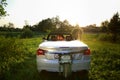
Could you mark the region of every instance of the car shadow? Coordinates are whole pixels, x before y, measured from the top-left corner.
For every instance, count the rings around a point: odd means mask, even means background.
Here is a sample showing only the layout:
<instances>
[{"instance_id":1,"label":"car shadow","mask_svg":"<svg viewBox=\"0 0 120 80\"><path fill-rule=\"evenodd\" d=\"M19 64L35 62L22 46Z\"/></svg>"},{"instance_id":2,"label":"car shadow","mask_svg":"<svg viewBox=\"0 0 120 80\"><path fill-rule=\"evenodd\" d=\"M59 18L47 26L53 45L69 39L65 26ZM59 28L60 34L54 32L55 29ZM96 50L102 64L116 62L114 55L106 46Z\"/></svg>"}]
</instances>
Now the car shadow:
<instances>
[{"instance_id":1,"label":"car shadow","mask_svg":"<svg viewBox=\"0 0 120 80\"><path fill-rule=\"evenodd\" d=\"M66 78L58 73L59 72L53 72L43 71L39 73L40 79L43 80L89 80L89 77L87 72L72 72L72 74L68 77ZM84 74L86 75L83 75Z\"/></svg>"}]
</instances>

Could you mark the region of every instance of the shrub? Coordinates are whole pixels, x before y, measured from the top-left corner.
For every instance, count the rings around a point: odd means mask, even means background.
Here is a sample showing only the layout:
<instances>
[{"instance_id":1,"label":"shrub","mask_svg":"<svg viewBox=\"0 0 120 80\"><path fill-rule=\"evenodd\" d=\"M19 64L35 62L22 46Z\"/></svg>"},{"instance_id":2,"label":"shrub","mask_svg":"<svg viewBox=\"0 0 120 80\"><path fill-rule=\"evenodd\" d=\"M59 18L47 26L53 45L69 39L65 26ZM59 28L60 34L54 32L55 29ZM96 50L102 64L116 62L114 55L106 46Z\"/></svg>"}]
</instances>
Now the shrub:
<instances>
[{"instance_id":1,"label":"shrub","mask_svg":"<svg viewBox=\"0 0 120 80\"><path fill-rule=\"evenodd\" d=\"M99 40L106 41L112 41L112 34L100 34L98 37Z\"/></svg>"},{"instance_id":2,"label":"shrub","mask_svg":"<svg viewBox=\"0 0 120 80\"><path fill-rule=\"evenodd\" d=\"M14 66L19 64L20 63L24 61L25 57L26 54L27 56L26 52L27 52L25 47L24 46L23 42L18 40L19 39L14 38L10 38L0 37L0 78L1 80L5 79L6 73L10 71Z\"/></svg>"},{"instance_id":3,"label":"shrub","mask_svg":"<svg viewBox=\"0 0 120 80\"><path fill-rule=\"evenodd\" d=\"M115 42L113 39L114 39L114 35L112 34L99 34L98 37L98 39L102 41L106 41ZM116 38L116 42L118 43L120 43L120 36L119 34Z\"/></svg>"},{"instance_id":4,"label":"shrub","mask_svg":"<svg viewBox=\"0 0 120 80\"><path fill-rule=\"evenodd\" d=\"M119 47L113 48L115 47L111 48L113 47L109 47L107 48L101 48L97 50L97 49L92 51L92 58L91 62L92 60L91 65L90 76L90 80L120 80L119 73L120 75L120 71L118 70L120 70L119 65L120 67L120 61L119 63L120 59L119 60L120 55L119 53L120 53Z\"/></svg>"},{"instance_id":5,"label":"shrub","mask_svg":"<svg viewBox=\"0 0 120 80\"><path fill-rule=\"evenodd\" d=\"M33 33L29 28L25 28L22 33L21 36L21 38L29 38L33 37Z\"/></svg>"}]
</instances>

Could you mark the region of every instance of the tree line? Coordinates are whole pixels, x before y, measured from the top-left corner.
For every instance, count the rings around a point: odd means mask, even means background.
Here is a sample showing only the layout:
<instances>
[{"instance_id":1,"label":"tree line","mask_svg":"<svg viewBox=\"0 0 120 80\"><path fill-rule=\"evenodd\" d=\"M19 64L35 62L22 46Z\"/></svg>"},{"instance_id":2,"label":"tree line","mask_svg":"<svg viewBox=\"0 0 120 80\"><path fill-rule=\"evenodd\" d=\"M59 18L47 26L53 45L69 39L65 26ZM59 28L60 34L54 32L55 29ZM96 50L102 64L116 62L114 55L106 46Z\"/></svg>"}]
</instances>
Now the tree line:
<instances>
[{"instance_id":1,"label":"tree line","mask_svg":"<svg viewBox=\"0 0 120 80\"><path fill-rule=\"evenodd\" d=\"M24 37L22 38L31 37L32 37L34 33L39 33L37 34L44 33L49 33L53 31L57 31L56 30L60 32L63 31L64 32L65 31L70 32L74 29L76 29L81 30L80 26L78 24L74 26L70 24L67 20L61 21L60 22L59 16L54 17L45 19L44 19L36 24L31 26L32 25L26 24L24 25L22 29L20 28L15 28L13 23L9 23L6 25L0 27L0 31L3 32L19 32L23 33L21 35Z\"/></svg>"},{"instance_id":2,"label":"tree line","mask_svg":"<svg viewBox=\"0 0 120 80\"><path fill-rule=\"evenodd\" d=\"M118 11L117 13L113 15L113 16L110 20L110 21L107 20L101 23L101 26L102 32L109 34L107 35L111 34L112 36L112 41L116 42L119 38L120 40L120 17Z\"/></svg>"},{"instance_id":3,"label":"tree line","mask_svg":"<svg viewBox=\"0 0 120 80\"><path fill-rule=\"evenodd\" d=\"M50 33L48 32L55 31L57 29L61 29L67 31L71 30L71 28L75 27L71 25L67 20L61 21L60 20L58 16L56 17L44 19L36 24L32 26L28 24L23 27L23 29L29 28L31 30L37 32L45 32Z\"/></svg>"},{"instance_id":4,"label":"tree line","mask_svg":"<svg viewBox=\"0 0 120 80\"><path fill-rule=\"evenodd\" d=\"M74 29L72 28L76 28L81 30L81 28L82 28L84 32L88 32L97 33L101 32L106 33L112 35L112 39L113 41L117 41L117 39L120 35L120 19L118 11L117 14L116 12L110 20L103 21L99 27L96 26L96 24L85 26L87 27L83 27L79 28L80 26L78 25L74 26L70 24L67 20L61 21L60 22L59 16L51 18L48 18L43 20L36 24L32 26L28 24L23 26L23 28L22 29L18 28L15 28L13 23L9 23L8 25L0 26L0 31L15 32L20 32L22 31L24 33L29 32L26 34L31 33L33 32L31 31L36 32L45 32L50 33L48 32L54 31L59 29L59 31L70 31ZM6 0L1 0L0 3L0 18L7 15L7 11L6 13L5 8L7 5Z\"/></svg>"},{"instance_id":5,"label":"tree line","mask_svg":"<svg viewBox=\"0 0 120 80\"><path fill-rule=\"evenodd\" d=\"M85 32L98 33L104 33L112 35L112 39L113 41L117 41L117 39L120 35L120 19L118 11L117 13L113 15L113 17L109 20L103 21L100 26L96 26L96 24L89 25L85 27L79 26L78 24L74 26L69 23L68 20L60 21L59 16L54 17L50 18L44 19L36 24L34 25L25 24L22 29L20 28L15 28L13 23L8 23L8 25L5 25L0 27L0 31L13 32L22 32L27 38L27 35L32 36L33 33L48 33L56 30L61 31L67 31L69 32L76 28Z\"/></svg>"}]
</instances>

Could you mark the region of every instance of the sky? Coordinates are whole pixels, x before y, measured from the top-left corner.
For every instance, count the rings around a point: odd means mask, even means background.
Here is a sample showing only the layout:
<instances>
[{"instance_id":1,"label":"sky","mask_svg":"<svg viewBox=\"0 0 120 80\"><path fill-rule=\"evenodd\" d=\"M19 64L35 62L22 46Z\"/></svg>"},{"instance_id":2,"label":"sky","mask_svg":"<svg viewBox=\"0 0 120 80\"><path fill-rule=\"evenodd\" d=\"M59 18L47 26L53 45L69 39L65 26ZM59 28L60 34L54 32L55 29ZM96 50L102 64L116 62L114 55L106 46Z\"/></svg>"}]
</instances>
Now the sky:
<instances>
[{"instance_id":1,"label":"sky","mask_svg":"<svg viewBox=\"0 0 120 80\"><path fill-rule=\"evenodd\" d=\"M39 22L44 19L50 18L54 17L59 16L61 21L65 20L65 19L69 21L70 24L74 25L79 24L81 26L86 26L91 24L95 24L99 26L101 23L102 22L106 20L110 20L114 14L118 12L120 15L120 0L7 0L8 5L5 8L5 9L9 15L10 16L3 17L5 18L0 19L0 25L2 25L6 23L10 22L15 24L15 27L21 27L26 24L24 23L26 22L31 25L37 24Z\"/></svg>"}]
</instances>

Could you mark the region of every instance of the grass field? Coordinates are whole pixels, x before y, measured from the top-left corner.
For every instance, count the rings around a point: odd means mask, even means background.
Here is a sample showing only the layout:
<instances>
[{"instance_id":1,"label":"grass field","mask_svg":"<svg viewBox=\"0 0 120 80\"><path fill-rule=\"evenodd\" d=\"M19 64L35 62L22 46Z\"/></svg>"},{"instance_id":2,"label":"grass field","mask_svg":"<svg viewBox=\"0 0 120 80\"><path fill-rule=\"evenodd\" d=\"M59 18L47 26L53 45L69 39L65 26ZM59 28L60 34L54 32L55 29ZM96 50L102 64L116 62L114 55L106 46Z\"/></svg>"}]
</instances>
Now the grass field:
<instances>
[{"instance_id":1,"label":"grass field","mask_svg":"<svg viewBox=\"0 0 120 80\"><path fill-rule=\"evenodd\" d=\"M107 42L105 41L99 41L98 38L98 34L84 34L82 40L84 42L90 47L92 56L91 61L91 68L89 72L89 80L120 80L120 44ZM60 77L55 76L57 75L55 74L47 75L46 74L44 78L43 76L45 75L39 74L37 71L36 64L36 49L38 48L38 44L41 43L42 39L41 35L40 37L38 37L27 39L17 39L17 41L21 41L24 47L21 49L25 49L22 51L24 51L27 53L23 55L25 56L21 62L15 66L11 67L13 68L5 72L3 77L1 77L1 79L10 80L55 80ZM74 78L74 80L80 80L75 78ZM0 69L2 69L1 67ZM61 78L60 80L62 80Z\"/></svg>"},{"instance_id":2,"label":"grass field","mask_svg":"<svg viewBox=\"0 0 120 80\"><path fill-rule=\"evenodd\" d=\"M91 80L120 80L120 66L119 68L120 64L120 44L107 42L105 41L100 41L97 39L98 35L99 34L87 34L83 36L83 41L87 44L88 44L91 49L92 56L91 63L91 67L89 76Z\"/></svg>"}]
</instances>

